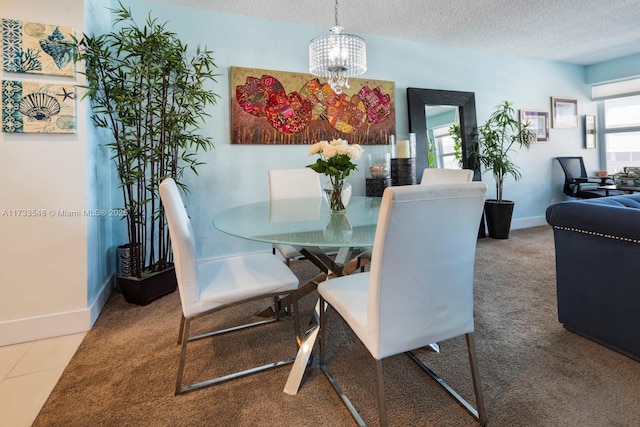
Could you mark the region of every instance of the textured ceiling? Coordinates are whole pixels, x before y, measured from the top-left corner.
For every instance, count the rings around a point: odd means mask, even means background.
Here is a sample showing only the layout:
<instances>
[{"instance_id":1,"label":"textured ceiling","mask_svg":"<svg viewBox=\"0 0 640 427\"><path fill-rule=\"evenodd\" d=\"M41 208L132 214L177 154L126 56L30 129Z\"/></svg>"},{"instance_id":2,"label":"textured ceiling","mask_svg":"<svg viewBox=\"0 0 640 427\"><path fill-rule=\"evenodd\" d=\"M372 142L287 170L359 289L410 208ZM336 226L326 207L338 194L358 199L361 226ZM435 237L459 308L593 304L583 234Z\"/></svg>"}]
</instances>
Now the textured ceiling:
<instances>
[{"instance_id":1,"label":"textured ceiling","mask_svg":"<svg viewBox=\"0 0 640 427\"><path fill-rule=\"evenodd\" d=\"M363 36L368 34L471 49L586 65L634 54L640 52L640 0L388 0L340 0L338 7L338 20L347 32ZM205 9L327 28L334 25L334 2L330 0L147 0L150 2Z\"/></svg>"}]
</instances>

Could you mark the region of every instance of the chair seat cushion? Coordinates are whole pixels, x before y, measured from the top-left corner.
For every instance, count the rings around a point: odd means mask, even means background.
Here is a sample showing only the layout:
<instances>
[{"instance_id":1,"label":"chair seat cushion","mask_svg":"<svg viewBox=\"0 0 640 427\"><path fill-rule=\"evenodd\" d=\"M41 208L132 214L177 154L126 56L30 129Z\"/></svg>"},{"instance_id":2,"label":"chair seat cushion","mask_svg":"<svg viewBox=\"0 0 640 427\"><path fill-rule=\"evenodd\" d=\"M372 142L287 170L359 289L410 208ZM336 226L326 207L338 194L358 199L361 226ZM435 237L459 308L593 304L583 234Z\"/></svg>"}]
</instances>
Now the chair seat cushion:
<instances>
[{"instance_id":1,"label":"chair seat cushion","mask_svg":"<svg viewBox=\"0 0 640 427\"><path fill-rule=\"evenodd\" d=\"M297 289L299 280L285 264L269 253L260 253L212 259L198 262L198 278L201 291L199 304L202 311L212 309L242 300L253 298L266 294L287 293Z\"/></svg>"},{"instance_id":2,"label":"chair seat cushion","mask_svg":"<svg viewBox=\"0 0 640 427\"><path fill-rule=\"evenodd\" d=\"M365 272L341 277L325 281L318 286L318 292L340 315L350 326L354 332L367 348L369 348L370 338L366 332L367 316L368 289L370 272Z\"/></svg>"}]
</instances>

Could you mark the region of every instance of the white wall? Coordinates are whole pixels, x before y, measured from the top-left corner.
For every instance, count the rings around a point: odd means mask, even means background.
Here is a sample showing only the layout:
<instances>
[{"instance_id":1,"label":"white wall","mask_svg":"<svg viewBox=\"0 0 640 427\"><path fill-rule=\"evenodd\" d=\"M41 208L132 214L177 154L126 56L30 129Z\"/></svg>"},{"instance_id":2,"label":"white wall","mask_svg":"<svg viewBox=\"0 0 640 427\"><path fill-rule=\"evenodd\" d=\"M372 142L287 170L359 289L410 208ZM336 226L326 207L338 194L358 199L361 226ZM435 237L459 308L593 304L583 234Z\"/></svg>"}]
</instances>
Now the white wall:
<instances>
[{"instance_id":1,"label":"white wall","mask_svg":"<svg viewBox=\"0 0 640 427\"><path fill-rule=\"evenodd\" d=\"M62 217L55 214L58 209L79 210L86 208L87 195L86 174L86 114L83 108L77 108L77 133L68 135L0 133L0 285L0 345L87 330L91 327L87 301L87 222L85 217ZM81 31L83 27L84 5L82 0L62 0L55 3L33 0L0 0L1 17L26 21L69 26ZM12 79L75 84L76 80L72 78L0 72L0 79ZM48 213L45 217L12 216L9 212L15 209L41 209Z\"/></svg>"}]
</instances>

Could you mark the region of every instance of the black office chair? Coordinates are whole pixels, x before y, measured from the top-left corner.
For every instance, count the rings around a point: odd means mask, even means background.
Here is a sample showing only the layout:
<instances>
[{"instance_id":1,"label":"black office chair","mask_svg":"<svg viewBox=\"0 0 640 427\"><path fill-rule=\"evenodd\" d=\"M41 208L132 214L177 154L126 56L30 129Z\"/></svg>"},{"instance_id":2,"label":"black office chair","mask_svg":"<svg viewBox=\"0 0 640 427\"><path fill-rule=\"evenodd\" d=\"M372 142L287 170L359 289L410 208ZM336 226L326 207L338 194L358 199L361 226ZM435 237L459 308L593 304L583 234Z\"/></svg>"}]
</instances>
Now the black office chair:
<instances>
[{"instance_id":1,"label":"black office chair","mask_svg":"<svg viewBox=\"0 0 640 427\"><path fill-rule=\"evenodd\" d=\"M589 198L594 198L618 195L622 195L623 192L616 190L599 189L602 183L598 180L592 180L588 178L584 164L583 158L579 155L574 157L557 157L565 175L565 179L563 189L564 194L572 197L584 199Z\"/></svg>"}]
</instances>

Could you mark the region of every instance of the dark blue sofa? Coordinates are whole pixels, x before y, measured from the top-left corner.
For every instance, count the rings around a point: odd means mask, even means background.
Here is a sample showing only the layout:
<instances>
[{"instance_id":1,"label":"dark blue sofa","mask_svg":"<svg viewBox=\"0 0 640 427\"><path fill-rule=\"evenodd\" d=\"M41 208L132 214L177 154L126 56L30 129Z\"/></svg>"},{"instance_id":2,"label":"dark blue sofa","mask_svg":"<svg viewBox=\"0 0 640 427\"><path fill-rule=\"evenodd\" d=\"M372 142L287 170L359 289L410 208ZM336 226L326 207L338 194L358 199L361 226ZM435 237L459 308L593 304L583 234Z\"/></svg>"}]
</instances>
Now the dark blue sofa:
<instances>
[{"instance_id":1,"label":"dark blue sofa","mask_svg":"<svg viewBox=\"0 0 640 427\"><path fill-rule=\"evenodd\" d=\"M562 202L549 206L546 211L546 221L553 226L556 260L558 318L565 328L640 361L640 194L628 195Z\"/></svg>"}]
</instances>

